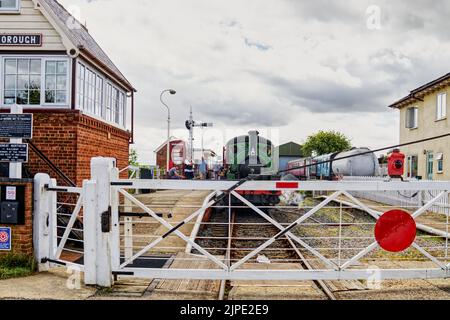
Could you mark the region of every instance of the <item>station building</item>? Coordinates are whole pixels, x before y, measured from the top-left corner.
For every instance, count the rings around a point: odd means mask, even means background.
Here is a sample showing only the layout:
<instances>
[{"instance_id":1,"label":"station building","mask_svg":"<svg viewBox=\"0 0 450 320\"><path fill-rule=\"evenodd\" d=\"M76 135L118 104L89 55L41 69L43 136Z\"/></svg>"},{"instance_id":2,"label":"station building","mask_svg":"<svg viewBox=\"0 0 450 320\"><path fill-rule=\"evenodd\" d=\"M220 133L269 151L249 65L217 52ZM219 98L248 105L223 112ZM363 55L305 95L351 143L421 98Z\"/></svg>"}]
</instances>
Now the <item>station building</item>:
<instances>
[{"instance_id":1,"label":"station building","mask_svg":"<svg viewBox=\"0 0 450 320\"><path fill-rule=\"evenodd\" d=\"M450 132L450 119L447 117L448 113L448 101L447 97L450 92L450 73L419 87L413 90L405 97L389 106L400 111L400 144L446 134ZM450 180L450 137L439 139L400 148L407 157L406 177L420 177L424 179L443 180Z\"/></svg>"},{"instance_id":2,"label":"station building","mask_svg":"<svg viewBox=\"0 0 450 320\"><path fill-rule=\"evenodd\" d=\"M9 112L12 105L21 105L26 113L32 113L34 117L34 133L30 145L29 161L24 170L31 177L38 172L48 172L53 178L58 176L48 161L79 186L84 179L90 178L90 159L96 156L115 157L119 168L127 167L129 158L129 145L133 142L134 88L89 33L86 27L79 23L64 7L54 0L0 0L0 112Z\"/></svg>"}]
</instances>

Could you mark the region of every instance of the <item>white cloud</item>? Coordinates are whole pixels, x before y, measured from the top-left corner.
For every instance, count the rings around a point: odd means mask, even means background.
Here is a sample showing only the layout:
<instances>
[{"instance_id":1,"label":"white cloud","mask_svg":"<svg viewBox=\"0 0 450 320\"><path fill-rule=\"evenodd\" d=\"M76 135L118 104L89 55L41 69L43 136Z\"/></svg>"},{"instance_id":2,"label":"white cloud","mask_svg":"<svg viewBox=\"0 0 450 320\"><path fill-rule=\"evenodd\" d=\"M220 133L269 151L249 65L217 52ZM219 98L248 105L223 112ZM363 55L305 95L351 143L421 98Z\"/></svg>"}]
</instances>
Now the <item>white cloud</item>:
<instances>
[{"instance_id":1,"label":"white cloud","mask_svg":"<svg viewBox=\"0 0 450 320\"><path fill-rule=\"evenodd\" d=\"M165 97L173 112L173 126L185 135L184 122L189 114L189 106L193 107L197 119L215 123L215 129L229 129L237 133L253 128L280 127L280 141L302 141L310 134L320 129L334 129L348 134L358 146L380 147L398 141L398 117L396 112L387 109L387 105L401 97L417 86L448 72L450 48L443 26L450 6L444 1L436 1L436 6L428 6L425 1L377 1L382 13L381 30L368 30L366 26L366 8L373 3L365 0L337 1L252 0L246 1L224 0L125 0L62 0L62 4L80 6L82 22L86 21L90 32L138 90L136 105L136 146L143 162L154 162L153 151L166 137L166 111L159 101L161 89L176 88L178 95ZM205 139L205 144L216 147L217 143Z\"/></svg>"}]
</instances>

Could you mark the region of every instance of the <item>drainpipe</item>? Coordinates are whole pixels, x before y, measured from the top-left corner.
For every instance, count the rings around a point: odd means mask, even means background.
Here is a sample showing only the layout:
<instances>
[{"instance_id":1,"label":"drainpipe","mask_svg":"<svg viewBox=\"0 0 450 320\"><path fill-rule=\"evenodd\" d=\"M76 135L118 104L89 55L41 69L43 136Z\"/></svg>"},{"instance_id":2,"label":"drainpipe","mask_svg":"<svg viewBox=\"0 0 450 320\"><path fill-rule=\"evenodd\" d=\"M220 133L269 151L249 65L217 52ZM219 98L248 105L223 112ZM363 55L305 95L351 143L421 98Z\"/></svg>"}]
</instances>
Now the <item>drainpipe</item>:
<instances>
[{"instance_id":1,"label":"drainpipe","mask_svg":"<svg viewBox=\"0 0 450 320\"><path fill-rule=\"evenodd\" d=\"M134 91L132 91L131 94L131 139L130 143L133 144L134 144Z\"/></svg>"}]
</instances>

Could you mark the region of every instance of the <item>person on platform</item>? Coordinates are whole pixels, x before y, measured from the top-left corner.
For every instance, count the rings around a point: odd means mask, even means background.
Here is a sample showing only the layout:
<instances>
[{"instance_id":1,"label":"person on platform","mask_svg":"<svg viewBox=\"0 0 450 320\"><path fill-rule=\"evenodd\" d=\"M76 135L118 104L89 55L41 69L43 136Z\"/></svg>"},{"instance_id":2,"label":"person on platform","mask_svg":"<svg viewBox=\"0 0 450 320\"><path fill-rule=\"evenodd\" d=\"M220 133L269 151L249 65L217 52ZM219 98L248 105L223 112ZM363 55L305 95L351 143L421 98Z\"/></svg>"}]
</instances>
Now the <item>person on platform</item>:
<instances>
[{"instance_id":1,"label":"person on platform","mask_svg":"<svg viewBox=\"0 0 450 320\"><path fill-rule=\"evenodd\" d=\"M207 173L208 171L207 164L204 158L202 158L202 160L199 165L199 171L201 180L203 180L207 179Z\"/></svg>"},{"instance_id":2,"label":"person on platform","mask_svg":"<svg viewBox=\"0 0 450 320\"><path fill-rule=\"evenodd\" d=\"M185 165L184 174L187 180L193 180L194 178L194 170L193 163L190 161L186 160Z\"/></svg>"},{"instance_id":3,"label":"person on platform","mask_svg":"<svg viewBox=\"0 0 450 320\"><path fill-rule=\"evenodd\" d=\"M181 179L183 178L179 173L178 174L179 170L178 166L173 166L169 171L168 173L169 179Z\"/></svg>"},{"instance_id":4,"label":"person on platform","mask_svg":"<svg viewBox=\"0 0 450 320\"><path fill-rule=\"evenodd\" d=\"M226 171L222 166L219 174L219 180L226 180Z\"/></svg>"},{"instance_id":5,"label":"person on platform","mask_svg":"<svg viewBox=\"0 0 450 320\"><path fill-rule=\"evenodd\" d=\"M219 163L215 163L213 167L213 179L215 180L219 180L219 176L221 169L221 167Z\"/></svg>"}]
</instances>

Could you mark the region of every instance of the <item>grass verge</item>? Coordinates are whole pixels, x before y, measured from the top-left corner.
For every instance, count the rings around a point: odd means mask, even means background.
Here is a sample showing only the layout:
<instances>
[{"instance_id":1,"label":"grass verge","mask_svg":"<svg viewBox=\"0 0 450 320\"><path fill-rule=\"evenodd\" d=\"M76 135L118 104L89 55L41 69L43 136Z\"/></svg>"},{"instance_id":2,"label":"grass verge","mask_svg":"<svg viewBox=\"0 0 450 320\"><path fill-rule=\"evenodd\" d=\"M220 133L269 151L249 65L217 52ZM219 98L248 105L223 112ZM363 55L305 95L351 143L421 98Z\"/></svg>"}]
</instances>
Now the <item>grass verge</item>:
<instances>
[{"instance_id":1,"label":"grass verge","mask_svg":"<svg viewBox=\"0 0 450 320\"><path fill-rule=\"evenodd\" d=\"M0 257L0 280L3 280L11 278L23 277L28 276L32 274L36 271L36 264L34 258L23 254L18 254L10 253Z\"/></svg>"}]
</instances>

